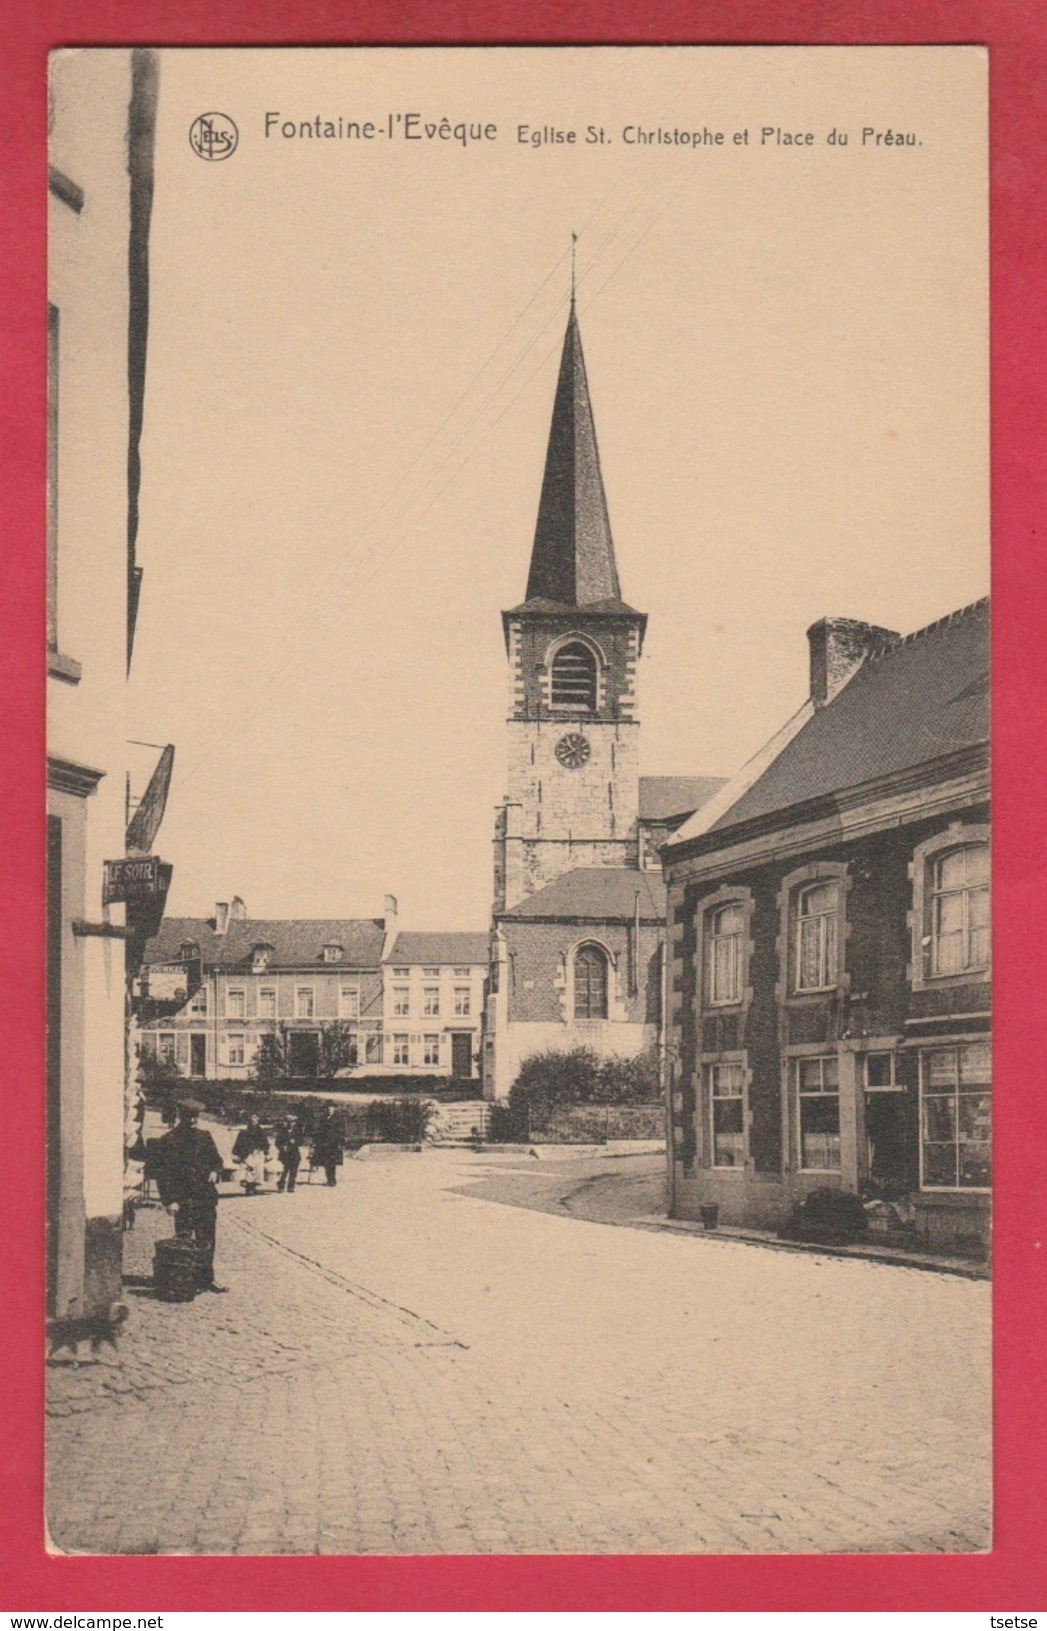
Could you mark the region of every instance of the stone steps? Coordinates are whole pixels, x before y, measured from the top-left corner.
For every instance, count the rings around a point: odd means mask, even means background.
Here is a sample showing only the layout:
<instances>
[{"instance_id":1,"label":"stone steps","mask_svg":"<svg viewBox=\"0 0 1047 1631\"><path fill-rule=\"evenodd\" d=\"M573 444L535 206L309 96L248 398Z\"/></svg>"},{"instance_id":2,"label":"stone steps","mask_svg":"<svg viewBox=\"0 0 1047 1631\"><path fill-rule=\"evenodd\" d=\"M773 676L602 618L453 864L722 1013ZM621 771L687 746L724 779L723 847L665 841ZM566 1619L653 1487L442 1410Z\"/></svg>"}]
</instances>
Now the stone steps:
<instances>
[{"instance_id":1,"label":"stone steps","mask_svg":"<svg viewBox=\"0 0 1047 1631\"><path fill-rule=\"evenodd\" d=\"M483 1099L459 1103L439 1105L430 1122L427 1132L427 1142L439 1146L471 1144L485 1132L489 1107Z\"/></svg>"}]
</instances>

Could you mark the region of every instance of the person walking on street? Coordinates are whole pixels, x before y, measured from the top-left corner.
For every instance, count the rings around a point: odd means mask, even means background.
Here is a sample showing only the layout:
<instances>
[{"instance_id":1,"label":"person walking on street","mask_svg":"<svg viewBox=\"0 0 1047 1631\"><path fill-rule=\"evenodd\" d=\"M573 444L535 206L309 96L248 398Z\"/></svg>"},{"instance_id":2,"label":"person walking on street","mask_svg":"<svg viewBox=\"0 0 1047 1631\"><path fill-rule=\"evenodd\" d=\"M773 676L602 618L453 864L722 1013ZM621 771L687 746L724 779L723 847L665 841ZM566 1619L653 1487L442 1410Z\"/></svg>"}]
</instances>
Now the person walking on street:
<instances>
[{"instance_id":1,"label":"person walking on street","mask_svg":"<svg viewBox=\"0 0 1047 1631\"><path fill-rule=\"evenodd\" d=\"M245 1172L241 1184L247 1194L255 1194L263 1181L265 1174L265 1159L269 1152L269 1141L260 1124L257 1115L250 1114L246 1125L237 1135L232 1152L234 1160L243 1163Z\"/></svg>"},{"instance_id":2,"label":"person walking on street","mask_svg":"<svg viewBox=\"0 0 1047 1631\"><path fill-rule=\"evenodd\" d=\"M295 1190L301 1155L297 1123L293 1126L286 1120L279 1124L276 1133L276 1147L281 1166L281 1172L277 1185L278 1191L291 1193Z\"/></svg>"},{"instance_id":3,"label":"person walking on street","mask_svg":"<svg viewBox=\"0 0 1047 1631\"><path fill-rule=\"evenodd\" d=\"M338 1166L342 1163L344 1152L344 1141L340 1125L335 1115L333 1106L328 1105L322 1118L314 1134L313 1143L313 1155L314 1163L322 1166L325 1172L327 1185L333 1188L336 1184Z\"/></svg>"},{"instance_id":4,"label":"person walking on street","mask_svg":"<svg viewBox=\"0 0 1047 1631\"><path fill-rule=\"evenodd\" d=\"M176 1126L155 1142L155 1175L159 1197L167 1212L174 1217L176 1237L193 1243L199 1255L199 1278L201 1289L224 1293L228 1288L214 1281L214 1259L216 1246L217 1182L225 1166L212 1135L196 1126L203 1105L192 1099L184 1099L178 1104Z\"/></svg>"}]
</instances>

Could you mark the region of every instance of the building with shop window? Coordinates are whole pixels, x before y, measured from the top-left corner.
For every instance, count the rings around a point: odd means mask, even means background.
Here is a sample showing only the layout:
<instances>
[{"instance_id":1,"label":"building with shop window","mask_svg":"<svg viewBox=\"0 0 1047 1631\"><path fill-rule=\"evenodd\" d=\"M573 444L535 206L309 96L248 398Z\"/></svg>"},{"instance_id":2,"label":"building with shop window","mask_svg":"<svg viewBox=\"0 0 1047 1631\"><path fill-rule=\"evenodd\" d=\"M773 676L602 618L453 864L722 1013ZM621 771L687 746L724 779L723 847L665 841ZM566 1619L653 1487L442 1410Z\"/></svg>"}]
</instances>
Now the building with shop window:
<instances>
[{"instance_id":1,"label":"building with shop window","mask_svg":"<svg viewBox=\"0 0 1047 1631\"><path fill-rule=\"evenodd\" d=\"M502 616L509 670L507 794L496 814L491 960L484 1040L484 1088L488 1098L507 1095L524 1058L538 1050L589 1046L601 1054L634 1055L659 1041L665 905L657 847L717 790L720 779L640 777L637 676L648 618L621 597L579 329L572 299L560 366L525 600Z\"/></svg>"},{"instance_id":2,"label":"building with shop window","mask_svg":"<svg viewBox=\"0 0 1047 1631\"><path fill-rule=\"evenodd\" d=\"M157 61L150 51L55 51L50 64L48 241L47 742L47 1087L46 1299L48 1316L59 1319L104 1315L120 1296L125 1124L125 948L140 926L122 891L104 888L107 863L121 862L136 835L128 826L125 779L128 772L127 683L142 574L136 556L148 303L148 247L157 88ZM162 813L162 799L153 799L137 829L151 845Z\"/></svg>"},{"instance_id":3,"label":"building with shop window","mask_svg":"<svg viewBox=\"0 0 1047 1631\"><path fill-rule=\"evenodd\" d=\"M717 1204L723 1222L773 1228L811 1190L833 1188L907 1203L923 1240L945 1248L988 1239L990 1198L989 607L983 600L908 636L841 619L825 619L810 630L810 698L771 743L671 838L663 853L668 895L670 1008L667 1029L673 1139L669 1154L672 1214L695 1219L701 1205Z\"/></svg>"},{"instance_id":4,"label":"building with shop window","mask_svg":"<svg viewBox=\"0 0 1047 1631\"><path fill-rule=\"evenodd\" d=\"M386 1071L449 1076L462 1081L479 1077L480 1043L489 938L486 932L405 932L397 934L383 963L383 988L384 1066Z\"/></svg>"}]
</instances>

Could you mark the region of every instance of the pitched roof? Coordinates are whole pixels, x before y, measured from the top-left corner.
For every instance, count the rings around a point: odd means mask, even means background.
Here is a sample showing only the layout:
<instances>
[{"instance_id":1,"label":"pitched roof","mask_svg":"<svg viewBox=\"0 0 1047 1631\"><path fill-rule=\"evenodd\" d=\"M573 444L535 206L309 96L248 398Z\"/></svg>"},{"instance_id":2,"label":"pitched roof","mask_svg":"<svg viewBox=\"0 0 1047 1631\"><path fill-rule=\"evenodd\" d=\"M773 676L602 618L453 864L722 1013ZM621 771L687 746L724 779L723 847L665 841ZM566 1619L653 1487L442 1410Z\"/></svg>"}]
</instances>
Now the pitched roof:
<instances>
[{"instance_id":1,"label":"pitched roof","mask_svg":"<svg viewBox=\"0 0 1047 1631\"><path fill-rule=\"evenodd\" d=\"M783 733L785 743L754 780L740 773L738 798L731 799L728 785L714 820L700 810L670 841L674 846L709 832L719 832L871 783L989 742L989 602L983 599L912 634L867 660L825 706L801 712L799 729Z\"/></svg>"},{"instance_id":2,"label":"pitched roof","mask_svg":"<svg viewBox=\"0 0 1047 1631\"><path fill-rule=\"evenodd\" d=\"M405 965L428 964L486 965L489 959L489 935L485 932L456 931L452 932L423 932L407 931L398 934L388 962Z\"/></svg>"},{"instance_id":3,"label":"pitched roof","mask_svg":"<svg viewBox=\"0 0 1047 1631\"><path fill-rule=\"evenodd\" d=\"M689 815L704 805L725 782L723 777L668 777L639 777L639 818L643 821L664 821Z\"/></svg>"},{"instance_id":4,"label":"pitched roof","mask_svg":"<svg viewBox=\"0 0 1047 1631\"><path fill-rule=\"evenodd\" d=\"M149 963L177 961L183 942L197 942L204 965L232 967L249 965L255 945L266 944L273 946L272 966L298 968L337 967L323 962L323 946L333 944L343 947L342 967L378 968L385 933L382 919L233 920L224 935L216 935L213 919L185 918L165 918L157 935L146 945L145 960Z\"/></svg>"},{"instance_id":5,"label":"pitched roof","mask_svg":"<svg viewBox=\"0 0 1047 1631\"><path fill-rule=\"evenodd\" d=\"M578 323L572 299L560 365L525 602L545 601L564 608L591 607L605 603L616 608L622 604Z\"/></svg>"},{"instance_id":6,"label":"pitched roof","mask_svg":"<svg viewBox=\"0 0 1047 1631\"><path fill-rule=\"evenodd\" d=\"M512 919L561 918L597 921L633 920L638 892L641 916L644 921L664 921L666 894L660 873L620 868L579 868L569 871L499 916Z\"/></svg>"}]
</instances>

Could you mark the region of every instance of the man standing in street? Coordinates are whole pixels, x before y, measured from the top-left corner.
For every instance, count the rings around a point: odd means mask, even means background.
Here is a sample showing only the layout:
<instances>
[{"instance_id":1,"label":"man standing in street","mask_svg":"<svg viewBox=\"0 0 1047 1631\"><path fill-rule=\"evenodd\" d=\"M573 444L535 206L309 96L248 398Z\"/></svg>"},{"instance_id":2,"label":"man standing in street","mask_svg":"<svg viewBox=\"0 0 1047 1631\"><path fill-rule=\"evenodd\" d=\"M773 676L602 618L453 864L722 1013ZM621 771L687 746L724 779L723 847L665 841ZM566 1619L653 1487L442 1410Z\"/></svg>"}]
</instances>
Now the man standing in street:
<instances>
[{"instance_id":1,"label":"man standing in street","mask_svg":"<svg viewBox=\"0 0 1047 1631\"><path fill-rule=\"evenodd\" d=\"M327 1185L333 1188L336 1184L338 1166L342 1163L344 1152L344 1142L340 1125L332 1105L328 1105L315 1132L313 1140L313 1159L315 1164L322 1166L325 1172Z\"/></svg>"},{"instance_id":2,"label":"man standing in street","mask_svg":"<svg viewBox=\"0 0 1047 1631\"><path fill-rule=\"evenodd\" d=\"M212 1135L196 1126L203 1105L192 1098L179 1101L176 1126L157 1142L156 1178L160 1199L168 1213L174 1216L176 1237L193 1242L198 1251L200 1263L200 1289L223 1293L227 1288L216 1283L214 1277L214 1259L216 1242L217 1182L225 1166Z\"/></svg>"}]
</instances>

